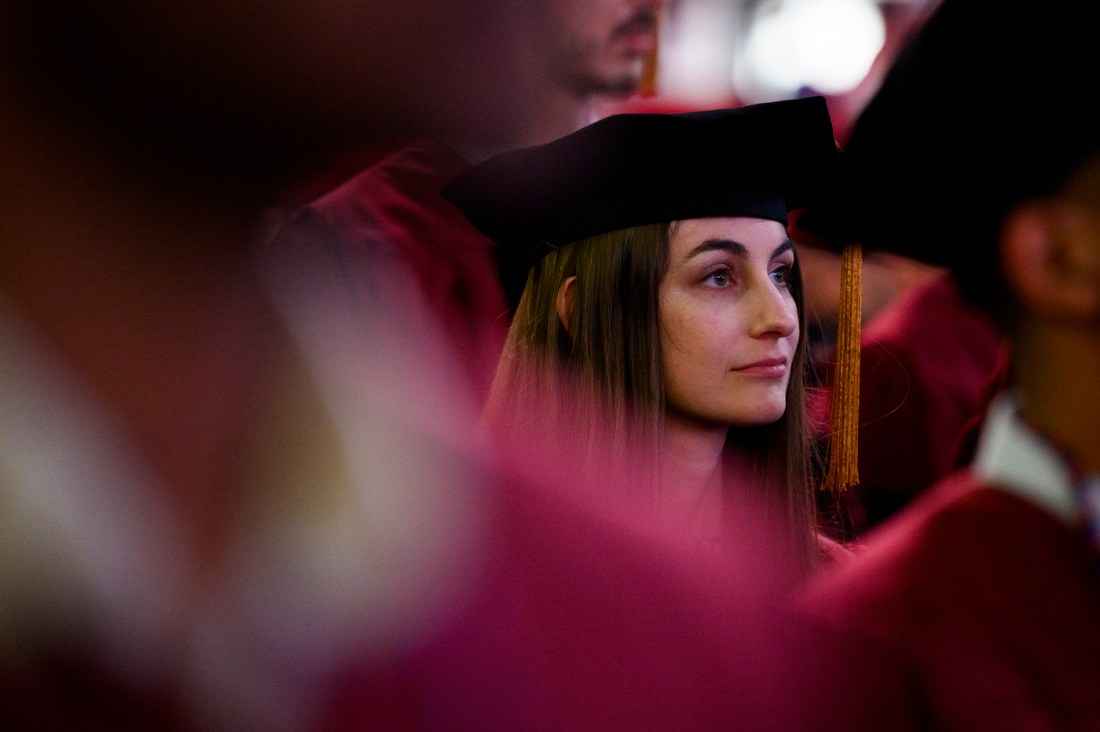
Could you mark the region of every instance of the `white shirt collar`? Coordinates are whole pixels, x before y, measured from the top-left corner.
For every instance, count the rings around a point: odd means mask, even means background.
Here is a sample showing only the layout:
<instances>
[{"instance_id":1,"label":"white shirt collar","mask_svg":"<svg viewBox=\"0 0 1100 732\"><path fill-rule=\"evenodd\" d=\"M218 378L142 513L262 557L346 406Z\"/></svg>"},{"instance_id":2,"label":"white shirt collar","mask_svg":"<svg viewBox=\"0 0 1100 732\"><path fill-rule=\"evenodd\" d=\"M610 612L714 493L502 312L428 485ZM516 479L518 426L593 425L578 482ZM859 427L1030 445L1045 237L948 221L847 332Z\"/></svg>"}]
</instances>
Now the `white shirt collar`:
<instances>
[{"instance_id":1,"label":"white shirt collar","mask_svg":"<svg viewBox=\"0 0 1100 732\"><path fill-rule=\"evenodd\" d=\"M1075 516L1075 504L1070 470L1062 457L1052 445L1024 423L1019 415L1019 401L1013 393L1007 392L998 396L991 405L982 432L973 468L978 478L983 482L1020 496L1038 505L1068 523L1072 523Z\"/></svg>"}]
</instances>

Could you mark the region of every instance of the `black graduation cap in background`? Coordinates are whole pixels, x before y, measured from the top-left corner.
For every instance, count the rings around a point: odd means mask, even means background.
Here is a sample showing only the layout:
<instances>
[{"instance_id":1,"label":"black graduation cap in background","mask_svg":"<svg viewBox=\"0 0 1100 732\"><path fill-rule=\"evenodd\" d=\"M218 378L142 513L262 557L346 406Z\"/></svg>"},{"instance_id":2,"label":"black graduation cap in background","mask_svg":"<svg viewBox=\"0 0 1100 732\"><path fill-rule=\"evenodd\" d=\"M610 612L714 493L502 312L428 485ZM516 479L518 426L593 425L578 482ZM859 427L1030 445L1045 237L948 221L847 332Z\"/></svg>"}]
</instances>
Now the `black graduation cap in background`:
<instances>
[{"instance_id":1,"label":"black graduation cap in background","mask_svg":"<svg viewBox=\"0 0 1100 732\"><path fill-rule=\"evenodd\" d=\"M996 235L1003 215L1018 200L1052 191L1069 171L1069 167L1100 143L1100 116L1096 111L1100 65L1096 50L1098 35L1090 3L1073 0L1045 0L1041 3L985 3L972 0L943 0L896 58L878 90L855 121L827 193L807 206L795 221L799 230L823 238L825 247L856 241L868 249L885 250L956 269L988 270L995 255Z\"/></svg>"},{"instance_id":2,"label":"black graduation cap in background","mask_svg":"<svg viewBox=\"0 0 1100 732\"><path fill-rule=\"evenodd\" d=\"M473 167L446 186L442 192L476 228L497 242L501 274L511 306L516 306L530 267L551 249L599 234L639 225L713 216L750 216L787 222L787 213L805 204L818 190L838 152L825 98L817 96L731 108L683 113L613 114L551 143L504 152Z\"/></svg>"}]
</instances>

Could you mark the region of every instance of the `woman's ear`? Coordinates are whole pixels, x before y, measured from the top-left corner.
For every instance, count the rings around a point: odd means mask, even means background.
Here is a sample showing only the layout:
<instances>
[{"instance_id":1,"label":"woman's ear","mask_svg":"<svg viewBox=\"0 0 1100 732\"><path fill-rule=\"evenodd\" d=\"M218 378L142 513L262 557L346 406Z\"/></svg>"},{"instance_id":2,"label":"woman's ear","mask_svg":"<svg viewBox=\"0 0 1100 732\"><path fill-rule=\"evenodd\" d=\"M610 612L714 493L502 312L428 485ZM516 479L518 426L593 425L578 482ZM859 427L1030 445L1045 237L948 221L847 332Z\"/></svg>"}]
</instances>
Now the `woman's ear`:
<instances>
[{"instance_id":1,"label":"woman's ear","mask_svg":"<svg viewBox=\"0 0 1100 732\"><path fill-rule=\"evenodd\" d=\"M1001 231L1001 258L1006 276L1017 295L1028 309L1051 316L1095 318L1100 315L1100 220L1080 205L1063 199L1045 199L1021 203L1009 214Z\"/></svg>"},{"instance_id":2,"label":"woman's ear","mask_svg":"<svg viewBox=\"0 0 1100 732\"><path fill-rule=\"evenodd\" d=\"M559 319L566 331L572 334L571 325L574 307L576 284L576 276L570 276L563 281L559 287L556 300L556 308Z\"/></svg>"}]
</instances>

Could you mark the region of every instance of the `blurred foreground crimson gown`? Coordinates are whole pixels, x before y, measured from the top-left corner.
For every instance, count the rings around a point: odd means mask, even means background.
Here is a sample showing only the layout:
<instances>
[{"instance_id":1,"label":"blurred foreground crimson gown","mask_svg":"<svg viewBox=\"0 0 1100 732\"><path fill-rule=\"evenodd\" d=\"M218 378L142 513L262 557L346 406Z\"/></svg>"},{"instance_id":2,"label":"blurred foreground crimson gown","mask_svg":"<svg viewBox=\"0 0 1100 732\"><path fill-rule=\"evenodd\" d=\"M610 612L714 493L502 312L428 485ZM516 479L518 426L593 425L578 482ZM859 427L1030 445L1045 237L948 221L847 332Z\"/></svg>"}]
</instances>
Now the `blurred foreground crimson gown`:
<instances>
[{"instance_id":1,"label":"blurred foreground crimson gown","mask_svg":"<svg viewBox=\"0 0 1100 732\"><path fill-rule=\"evenodd\" d=\"M341 679L323 727L336 730L633 730L851 730L852 712L843 705L879 709L849 695L853 687L834 687L833 659L856 657L825 633L810 633L781 599L779 575L769 572L768 541L746 521L738 552L672 538L644 515L558 487L546 488L513 476L498 483L490 493L482 546L462 575L463 595L441 624L351 667Z\"/></svg>"},{"instance_id":2,"label":"blurred foreground crimson gown","mask_svg":"<svg viewBox=\"0 0 1100 732\"><path fill-rule=\"evenodd\" d=\"M476 441L458 374L446 370L446 342L431 329L415 330L417 301L367 297L375 317L364 322L332 288L332 271L288 255L271 278L274 301L296 346L272 366L273 408L266 412L255 474L248 476L227 558L199 589L186 580L187 541L175 521L139 499L152 493L125 469L132 455L125 444L88 440L86 453L23 451L15 465L51 458L53 471L30 466L98 511L74 524L47 504L51 492L10 484L19 532L4 534L20 561L5 569L24 584L4 586L16 599L0 657L0 714L13 729L220 729L292 730L831 729L850 717L828 671L834 649L796 622L785 599L790 585L779 543L747 511L728 544L696 541L614 490L600 493L534 477L561 474L533 439L528 455L498 456ZM88 430L104 438L98 423L71 420L36 397L4 413L5 435L32 434L35 414L63 430L49 432L59 443ZM34 386L51 372L9 349L10 366L37 396L55 391ZM380 282L400 281L403 268L377 265ZM64 480L63 469L86 475L91 466L102 481ZM57 385L60 405L79 402ZM36 602L57 612L34 613Z\"/></svg>"}]
</instances>

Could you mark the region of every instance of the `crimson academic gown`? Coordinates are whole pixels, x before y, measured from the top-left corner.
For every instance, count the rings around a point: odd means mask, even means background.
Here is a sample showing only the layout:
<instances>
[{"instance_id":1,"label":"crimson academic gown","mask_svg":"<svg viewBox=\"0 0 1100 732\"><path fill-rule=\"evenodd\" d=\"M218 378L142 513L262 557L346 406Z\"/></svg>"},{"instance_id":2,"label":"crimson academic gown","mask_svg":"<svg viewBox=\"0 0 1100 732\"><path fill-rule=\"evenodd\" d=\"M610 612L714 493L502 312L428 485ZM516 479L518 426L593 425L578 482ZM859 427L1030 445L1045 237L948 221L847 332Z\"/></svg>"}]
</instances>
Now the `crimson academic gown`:
<instances>
[{"instance_id":1,"label":"crimson academic gown","mask_svg":"<svg viewBox=\"0 0 1100 732\"><path fill-rule=\"evenodd\" d=\"M870 720L854 717L853 729L1020 730L1100 730L1100 580L1089 560L1085 542L1073 524L1072 493L1058 460L1037 450L1034 439L1003 441L999 454L989 451L985 435L975 467L949 477L866 537L863 551L811 581L799 598L800 607L825 630L846 640L852 653L862 653L859 663L836 663L837 672L862 685L871 679L877 688L866 700ZM1029 470L1000 469L1029 452L1036 456Z\"/></svg>"},{"instance_id":2,"label":"crimson academic gown","mask_svg":"<svg viewBox=\"0 0 1100 732\"><path fill-rule=\"evenodd\" d=\"M702 543L657 540L652 519L639 522L617 511L592 510L586 497L511 483L484 528L490 540L479 563L463 579L470 594L460 610L436 631L348 672L321 728L335 730L631 730L768 730L847 729L836 720L851 718L834 704L840 698L822 656L808 652L815 641L779 602L773 575L748 570L759 554L700 551Z\"/></svg>"},{"instance_id":3,"label":"crimson academic gown","mask_svg":"<svg viewBox=\"0 0 1100 732\"><path fill-rule=\"evenodd\" d=\"M461 155L442 143L427 138L402 147L330 192L296 210L275 238L274 246L289 249L294 257L313 252L325 265L336 268L355 297L371 287L375 294L391 290L394 298L403 303L415 298L426 305L426 312L438 322L432 327L448 336L456 370L470 382L474 394L484 396L498 361L509 322L506 299L493 255L494 243L469 224L460 212L441 196L442 186L471 166ZM377 261L406 263L410 277L406 283L378 282L375 273Z\"/></svg>"},{"instance_id":4,"label":"crimson academic gown","mask_svg":"<svg viewBox=\"0 0 1100 732\"><path fill-rule=\"evenodd\" d=\"M874 318L863 330L860 349L859 486L853 490L854 500L849 500L851 532L858 535L885 519L954 467L967 425L985 409L990 384L995 382L1002 364L1003 338L989 319L965 303L950 277L942 276L922 285ZM827 416L828 406L817 407ZM823 364L827 374L831 364Z\"/></svg>"}]
</instances>

